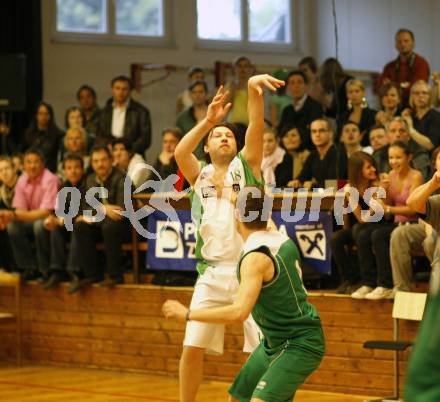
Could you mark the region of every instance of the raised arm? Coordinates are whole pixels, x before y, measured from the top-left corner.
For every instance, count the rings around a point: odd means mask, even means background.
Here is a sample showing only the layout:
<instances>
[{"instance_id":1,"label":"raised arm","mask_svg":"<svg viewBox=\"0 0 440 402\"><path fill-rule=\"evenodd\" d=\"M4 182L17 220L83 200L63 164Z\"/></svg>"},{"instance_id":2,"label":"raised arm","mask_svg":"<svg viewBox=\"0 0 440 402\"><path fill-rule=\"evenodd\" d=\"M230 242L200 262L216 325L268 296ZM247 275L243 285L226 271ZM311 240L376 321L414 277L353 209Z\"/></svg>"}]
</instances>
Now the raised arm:
<instances>
[{"instance_id":1,"label":"raised arm","mask_svg":"<svg viewBox=\"0 0 440 402\"><path fill-rule=\"evenodd\" d=\"M175 159L179 168L182 172L186 180L193 186L200 172L200 164L193 152L206 134L217 124L223 120L231 108L231 104L225 102L230 93L224 91L223 86L221 86L218 90L212 101L208 107L206 117L202 120L186 134L178 144L175 150Z\"/></svg>"},{"instance_id":2,"label":"raised arm","mask_svg":"<svg viewBox=\"0 0 440 402\"><path fill-rule=\"evenodd\" d=\"M260 179L261 177L261 164L263 156L263 148L264 118L264 104L263 89L266 87L273 91L284 85L284 81L279 80L267 74L252 76L248 82L248 110L249 124L246 132L245 141L245 145L242 151L243 156L246 160L255 176Z\"/></svg>"},{"instance_id":3,"label":"raised arm","mask_svg":"<svg viewBox=\"0 0 440 402\"><path fill-rule=\"evenodd\" d=\"M428 199L434 192L440 188L440 172L436 172L431 179L426 183L414 189L408 198L406 202L407 206L413 210L417 212L422 214L426 214L426 203Z\"/></svg>"}]
</instances>

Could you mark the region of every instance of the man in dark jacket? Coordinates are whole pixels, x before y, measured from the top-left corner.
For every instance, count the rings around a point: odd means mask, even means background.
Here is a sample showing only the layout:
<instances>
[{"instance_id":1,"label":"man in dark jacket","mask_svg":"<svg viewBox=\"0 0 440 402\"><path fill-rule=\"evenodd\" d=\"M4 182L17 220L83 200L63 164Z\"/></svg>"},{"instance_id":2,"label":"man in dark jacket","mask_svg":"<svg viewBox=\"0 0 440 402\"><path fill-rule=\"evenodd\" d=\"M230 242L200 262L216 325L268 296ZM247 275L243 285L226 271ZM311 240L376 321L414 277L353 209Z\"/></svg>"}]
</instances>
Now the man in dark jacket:
<instances>
[{"instance_id":1,"label":"man in dark jacket","mask_svg":"<svg viewBox=\"0 0 440 402\"><path fill-rule=\"evenodd\" d=\"M101 111L98 126L96 142L99 145L110 143L115 138L124 138L130 145L134 153L144 154L151 144L151 120L149 110L138 102L134 101L130 96L130 91L132 88L131 80L125 76L118 76L113 79L111 84L112 88L112 97Z\"/></svg>"}]
</instances>

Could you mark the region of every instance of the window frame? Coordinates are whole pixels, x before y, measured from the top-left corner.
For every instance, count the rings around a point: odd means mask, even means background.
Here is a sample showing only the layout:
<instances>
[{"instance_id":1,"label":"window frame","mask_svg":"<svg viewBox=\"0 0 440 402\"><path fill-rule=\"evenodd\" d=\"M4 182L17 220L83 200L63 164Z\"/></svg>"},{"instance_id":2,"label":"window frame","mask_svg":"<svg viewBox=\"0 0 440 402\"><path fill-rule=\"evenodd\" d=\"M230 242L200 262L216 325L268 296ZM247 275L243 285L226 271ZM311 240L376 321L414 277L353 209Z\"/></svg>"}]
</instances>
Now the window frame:
<instances>
[{"instance_id":1,"label":"window frame","mask_svg":"<svg viewBox=\"0 0 440 402\"><path fill-rule=\"evenodd\" d=\"M198 23L197 0L193 0L193 8L195 11L195 39L196 47L200 49L217 50L225 50L249 52L282 53L301 54L300 41L301 37L299 27L300 15L302 11L297 0L290 0L290 20L289 18L291 42L287 44L283 43L276 43L254 42L249 40L248 0L240 0L241 4L241 19L240 17L242 38L241 40L231 40L203 39L198 37Z\"/></svg>"},{"instance_id":2,"label":"window frame","mask_svg":"<svg viewBox=\"0 0 440 402\"><path fill-rule=\"evenodd\" d=\"M124 45L158 47L169 46L174 45L174 37L172 29L172 22L173 20L171 4L172 0L161 0L163 5L163 36L152 36L132 35L116 34L116 0L105 0L106 4L106 15L107 31L103 33L97 32L66 32L57 30L57 0L51 0L52 10L53 9L51 27L52 25L52 39L56 42L63 42L108 45Z\"/></svg>"}]
</instances>

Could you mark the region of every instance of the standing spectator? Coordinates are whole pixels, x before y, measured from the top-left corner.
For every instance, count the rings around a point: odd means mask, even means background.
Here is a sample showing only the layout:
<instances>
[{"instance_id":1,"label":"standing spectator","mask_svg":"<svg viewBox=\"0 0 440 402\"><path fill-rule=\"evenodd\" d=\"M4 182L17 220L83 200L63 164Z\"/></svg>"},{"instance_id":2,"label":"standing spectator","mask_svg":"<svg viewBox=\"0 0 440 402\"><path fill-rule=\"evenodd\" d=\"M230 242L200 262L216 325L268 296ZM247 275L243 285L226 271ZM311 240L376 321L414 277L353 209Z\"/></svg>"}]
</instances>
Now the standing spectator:
<instances>
[{"instance_id":1,"label":"standing spectator","mask_svg":"<svg viewBox=\"0 0 440 402\"><path fill-rule=\"evenodd\" d=\"M24 152L31 147L40 149L44 157L47 168L53 172L56 172L57 166L57 157L60 140L64 133L57 127L54 118L53 108L47 102L41 102L37 105L35 114L29 126L25 132L21 147Z\"/></svg>"},{"instance_id":2,"label":"standing spectator","mask_svg":"<svg viewBox=\"0 0 440 402\"><path fill-rule=\"evenodd\" d=\"M188 132L200 121L206 116L208 104L208 89L207 84L203 81L195 81L189 86L190 96L192 101L192 105L179 114L176 122L176 126L179 127L184 134ZM195 152L196 157L199 159L203 159L204 154L203 149L203 142L201 141Z\"/></svg>"},{"instance_id":3,"label":"standing spectator","mask_svg":"<svg viewBox=\"0 0 440 402\"><path fill-rule=\"evenodd\" d=\"M308 56L304 58L299 62L298 66L301 71L303 71L307 78L308 82L308 95L313 99L325 106L325 93L323 89L319 79L318 68L316 61L313 57Z\"/></svg>"},{"instance_id":4,"label":"standing spectator","mask_svg":"<svg viewBox=\"0 0 440 402\"><path fill-rule=\"evenodd\" d=\"M357 285L360 279L360 274L357 260L349 252L349 248L358 243L357 239L362 230L376 224L363 219L361 211L368 211L370 208L364 200L365 193L369 188L378 186L378 177L374 159L367 153L361 151L353 153L348 160L348 183L345 189L348 193L350 188L354 188L359 194L359 201L352 213L348 215L344 215L344 224L343 228L332 233L330 242L332 254L338 271L341 283L337 290L337 294L350 294L359 287Z\"/></svg>"},{"instance_id":5,"label":"standing spectator","mask_svg":"<svg viewBox=\"0 0 440 402\"><path fill-rule=\"evenodd\" d=\"M431 89L428 83L424 81L417 81L412 85L410 93L410 101L409 101L411 109L406 109L402 112L402 116L406 121L408 125L411 138L422 147L430 151L437 146L440 145L440 113L433 109L431 105Z\"/></svg>"},{"instance_id":6,"label":"standing spectator","mask_svg":"<svg viewBox=\"0 0 440 402\"><path fill-rule=\"evenodd\" d=\"M293 161L291 155L278 145L277 137L273 129L269 128L266 128L263 135L263 157L261 167L265 184L268 186L273 186L277 188L286 187L288 183L292 180L293 166Z\"/></svg>"},{"instance_id":7,"label":"standing spectator","mask_svg":"<svg viewBox=\"0 0 440 402\"><path fill-rule=\"evenodd\" d=\"M99 107L97 103L97 96L95 90L91 86L87 85L82 85L77 92L77 99L80 107L85 116L85 121L84 119L83 125L87 133L91 134L93 137L97 134L98 130L99 119L100 111Z\"/></svg>"},{"instance_id":8,"label":"standing spectator","mask_svg":"<svg viewBox=\"0 0 440 402\"><path fill-rule=\"evenodd\" d=\"M402 91L402 100L404 105L408 105L409 92L411 87L416 81L420 80L429 81L429 63L422 57L414 52L415 44L415 38L413 32L408 29L403 28L398 30L395 36L395 48L399 52L399 56L394 60L385 65L382 74L379 79L379 87L387 83L392 82L398 84Z\"/></svg>"},{"instance_id":9,"label":"standing spectator","mask_svg":"<svg viewBox=\"0 0 440 402\"><path fill-rule=\"evenodd\" d=\"M9 157L4 157L0 156L0 211L5 210L12 210L12 205L16 184L18 179L18 175L12 161ZM16 269L15 263L9 238L6 228L7 222L3 220L2 215L0 215L0 268L4 268L9 271L12 271Z\"/></svg>"},{"instance_id":10,"label":"standing spectator","mask_svg":"<svg viewBox=\"0 0 440 402\"><path fill-rule=\"evenodd\" d=\"M348 102L346 111L342 113L337 121L339 136L341 133L342 127L349 121L356 123L358 125L362 135L362 146L369 146L369 138L366 134L371 126L375 125L375 117L377 112L369 107L365 97L365 88L361 80L351 79L346 84L346 89Z\"/></svg>"},{"instance_id":11,"label":"standing spectator","mask_svg":"<svg viewBox=\"0 0 440 402\"><path fill-rule=\"evenodd\" d=\"M323 117L312 122L311 127L311 136L315 149L310 154L305 162L303 169L297 180L289 183L289 187L303 187L307 189L314 187L325 188L325 180L333 180L337 178L337 150L333 143L333 131L330 122Z\"/></svg>"},{"instance_id":12,"label":"standing spectator","mask_svg":"<svg viewBox=\"0 0 440 402\"><path fill-rule=\"evenodd\" d=\"M230 97L232 105L228 118L228 122L236 124L248 125L248 119L247 108L248 100L247 85L249 78L253 75L254 68L250 60L246 56L241 56L234 62L234 80L226 85L226 90L230 90Z\"/></svg>"},{"instance_id":13,"label":"standing spectator","mask_svg":"<svg viewBox=\"0 0 440 402\"><path fill-rule=\"evenodd\" d=\"M389 82L391 83L384 84L379 90L379 97L380 103L382 110L378 111L375 118L377 124L385 125L389 123L393 118L400 115L402 110L401 99L401 93L400 88L397 84Z\"/></svg>"},{"instance_id":14,"label":"standing spectator","mask_svg":"<svg viewBox=\"0 0 440 402\"><path fill-rule=\"evenodd\" d=\"M353 78L345 72L342 66L337 59L333 58L326 59L321 67L320 80L321 85L325 93L325 105L324 107L326 116L339 120L340 117L347 109L348 102L346 90L346 83Z\"/></svg>"},{"instance_id":15,"label":"standing spectator","mask_svg":"<svg viewBox=\"0 0 440 402\"><path fill-rule=\"evenodd\" d=\"M377 198L377 202L381 204L386 214L394 216L394 223L387 223L363 232L358 244L358 253L361 270L361 282L362 286L351 295L354 299L365 299L376 300L388 298L393 298L393 289L392 272L390 258L390 238L392 232L399 224L417 222L418 218L414 211L406 205L406 201L413 190L424 182L421 173L410 166L410 152L406 143L397 140L389 146L389 161L392 169L389 174L382 174L380 183L387 193L385 201Z\"/></svg>"},{"instance_id":16,"label":"standing spectator","mask_svg":"<svg viewBox=\"0 0 440 402\"><path fill-rule=\"evenodd\" d=\"M292 174L293 181L297 179L301 173L305 162L310 154L309 150L305 148L304 141L305 143L304 136L295 126L286 126L281 133L280 137L281 141L280 146L288 152L293 159ZM289 187L293 184L289 181L288 185Z\"/></svg>"},{"instance_id":17,"label":"standing spectator","mask_svg":"<svg viewBox=\"0 0 440 402\"><path fill-rule=\"evenodd\" d=\"M190 91L188 88L193 82L198 81L204 81L205 77L204 70L200 67L194 66L189 68L187 76L188 84L186 89L181 93L179 95L176 102L176 114L177 116L184 110L192 106L192 100L190 95Z\"/></svg>"},{"instance_id":18,"label":"standing spectator","mask_svg":"<svg viewBox=\"0 0 440 402\"><path fill-rule=\"evenodd\" d=\"M131 180L135 189L143 184L148 179L148 175L149 171L145 167L146 162L142 156L138 154L134 154L131 150L130 145L126 143L126 141L122 139L115 139L112 144L112 150L114 165L121 170L125 172ZM136 166L140 164L142 168L140 166Z\"/></svg>"},{"instance_id":19,"label":"standing spectator","mask_svg":"<svg viewBox=\"0 0 440 402\"><path fill-rule=\"evenodd\" d=\"M100 113L98 129L96 140L97 145L110 143L115 138L125 138L132 147L133 152L143 155L149 147L151 143L151 126L150 113L148 109L130 97L130 92L132 88L131 80L125 76L117 76L111 81L112 97Z\"/></svg>"},{"instance_id":20,"label":"standing spectator","mask_svg":"<svg viewBox=\"0 0 440 402\"><path fill-rule=\"evenodd\" d=\"M308 96L308 81L306 76L301 70L297 70L289 73L289 74L286 80L287 91L292 97L292 103L284 108L279 125L278 131L282 131L284 126L290 125L295 125L298 129L306 134L305 147L312 148L310 137L310 126L311 122L323 116L323 109L320 103Z\"/></svg>"},{"instance_id":21,"label":"standing spectator","mask_svg":"<svg viewBox=\"0 0 440 402\"><path fill-rule=\"evenodd\" d=\"M44 219L44 228L50 232L50 263L48 267L48 275L42 285L43 289L47 290L55 287L70 274L73 278L72 285L79 281L80 269L78 261L78 252L76 238L68 231L64 225L64 219L58 217L53 213ZM62 183L62 188L71 187L79 189L83 198L83 190L84 168L83 159L80 155L67 153L63 160L64 177L67 179ZM70 195L67 195L65 206L57 205L65 214L72 209L72 200ZM66 255L66 247L70 240L70 246L69 251Z\"/></svg>"},{"instance_id":22,"label":"standing spectator","mask_svg":"<svg viewBox=\"0 0 440 402\"><path fill-rule=\"evenodd\" d=\"M106 271L109 277L101 283L102 286L111 287L123 283L123 261L122 247L123 241L129 239L130 233L130 222L120 214L124 209L124 188L125 174L120 170L113 167L112 154L107 146L95 146L91 152L91 164L94 172L86 177L84 192L86 192L93 187L101 187L109 193L107 197L101 195L99 200L102 204L102 212L106 213L104 220L97 223L94 217L90 218L83 215L78 216L74 224L74 235L76 239L78 248L78 260L85 277L71 289L72 293L89 286L93 283L101 281L104 273L100 267L96 243L97 239L102 239L104 246ZM88 208L83 198L81 209L82 213Z\"/></svg>"},{"instance_id":23,"label":"standing spectator","mask_svg":"<svg viewBox=\"0 0 440 402\"><path fill-rule=\"evenodd\" d=\"M11 243L15 260L19 271L23 272L25 280L34 279L42 274L46 274L49 266L50 241L49 234L44 228L44 220L55 208L59 179L45 167L44 156L40 150L30 148L24 155L24 172L18 180L16 186L12 205L13 210L3 211L3 216L8 222L7 228ZM31 246L31 237L35 240L37 260Z\"/></svg>"}]
</instances>

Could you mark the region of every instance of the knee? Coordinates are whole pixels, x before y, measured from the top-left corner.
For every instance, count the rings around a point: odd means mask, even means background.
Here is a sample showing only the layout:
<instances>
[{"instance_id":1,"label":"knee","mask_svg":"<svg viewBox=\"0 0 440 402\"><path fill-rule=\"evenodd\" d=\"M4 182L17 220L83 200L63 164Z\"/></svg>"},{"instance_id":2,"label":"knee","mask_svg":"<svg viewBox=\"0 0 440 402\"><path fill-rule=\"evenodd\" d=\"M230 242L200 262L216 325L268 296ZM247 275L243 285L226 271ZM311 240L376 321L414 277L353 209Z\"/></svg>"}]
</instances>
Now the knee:
<instances>
[{"instance_id":1,"label":"knee","mask_svg":"<svg viewBox=\"0 0 440 402\"><path fill-rule=\"evenodd\" d=\"M73 226L74 233L75 233L80 236L86 231L87 231L88 227L89 224L81 221L79 222L75 222Z\"/></svg>"},{"instance_id":2,"label":"knee","mask_svg":"<svg viewBox=\"0 0 440 402\"><path fill-rule=\"evenodd\" d=\"M187 363L191 364L192 363L196 364L201 361L203 361L204 357L205 349L191 346L184 346L181 357L181 362Z\"/></svg>"},{"instance_id":3,"label":"knee","mask_svg":"<svg viewBox=\"0 0 440 402\"><path fill-rule=\"evenodd\" d=\"M393 248L398 247L396 248L401 248L401 247L406 245L407 243L407 237L405 232L406 226L399 226L391 233L390 242L390 247Z\"/></svg>"},{"instance_id":4,"label":"knee","mask_svg":"<svg viewBox=\"0 0 440 402\"><path fill-rule=\"evenodd\" d=\"M8 234L11 239L16 238L22 235L23 231L23 224L20 222L15 221L8 224L7 229Z\"/></svg>"},{"instance_id":5,"label":"knee","mask_svg":"<svg viewBox=\"0 0 440 402\"><path fill-rule=\"evenodd\" d=\"M33 232L35 237L39 236L40 235L46 231L46 230L44 227L44 219L40 219L33 222Z\"/></svg>"}]
</instances>

